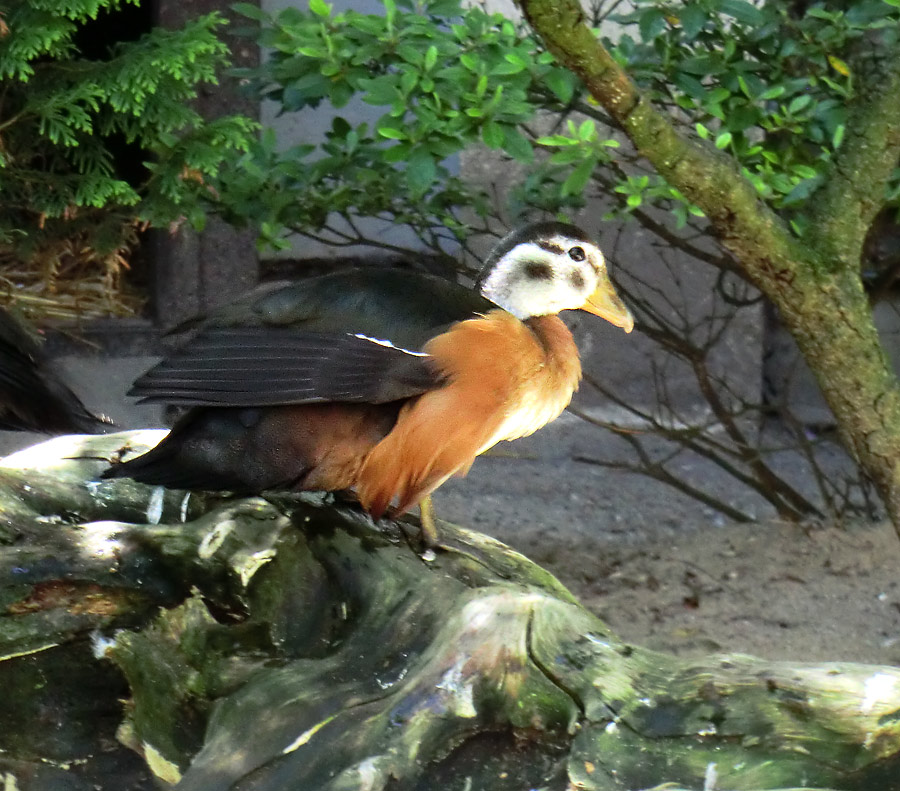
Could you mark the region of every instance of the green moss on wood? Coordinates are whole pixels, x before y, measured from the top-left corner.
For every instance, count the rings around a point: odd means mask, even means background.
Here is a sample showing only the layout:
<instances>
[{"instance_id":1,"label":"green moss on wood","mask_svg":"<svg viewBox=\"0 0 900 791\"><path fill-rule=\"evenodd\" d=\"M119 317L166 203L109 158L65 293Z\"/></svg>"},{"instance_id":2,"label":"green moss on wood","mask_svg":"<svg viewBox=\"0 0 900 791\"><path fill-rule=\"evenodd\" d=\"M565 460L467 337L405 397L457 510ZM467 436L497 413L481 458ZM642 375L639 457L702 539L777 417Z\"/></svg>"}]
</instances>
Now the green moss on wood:
<instances>
[{"instance_id":1,"label":"green moss on wood","mask_svg":"<svg viewBox=\"0 0 900 791\"><path fill-rule=\"evenodd\" d=\"M24 625L24 634L62 644L0 663L0 681L16 684L19 715L42 700L34 668L78 646L80 668L70 710L79 713L84 692L95 699L106 678L129 682L117 737L139 754L157 778L184 791L222 791L250 783L255 790L465 787L466 777L488 791L524 787L614 789L649 787L668 781L699 791L716 771L720 787L759 791L813 783L847 791L876 776L881 791L898 791L881 769L900 759L900 674L896 669L846 665L787 665L734 656L687 661L625 645L545 572L500 544L447 524L441 530L449 548L428 563L412 552L394 524L377 528L357 511L304 496L217 502L188 522L150 525L96 521L52 526L62 553L52 571L103 588L113 579L137 585L134 568L142 568L141 613L124 625L85 610L86 622L59 627L50 613L70 615L74 600L39 612L9 611L0 620ZM93 738L83 725L51 750L40 727L23 728L5 743L3 759L27 763L37 756L77 757L81 739ZM88 460L60 463L63 476L89 482L103 466L96 458L112 439L96 438ZM123 557L98 559L77 549L93 529L100 547L118 539ZM122 519L121 505L111 496L90 505L92 519ZM103 658L89 658L87 630L93 625L106 630ZM0 583L11 580L10 556L1 556ZM40 515L31 527L50 542L45 518ZM126 508L139 506L141 488L129 489ZM19 601L22 583L16 581L4 600ZM147 600L157 602L152 620L145 615Z\"/></svg>"}]
</instances>

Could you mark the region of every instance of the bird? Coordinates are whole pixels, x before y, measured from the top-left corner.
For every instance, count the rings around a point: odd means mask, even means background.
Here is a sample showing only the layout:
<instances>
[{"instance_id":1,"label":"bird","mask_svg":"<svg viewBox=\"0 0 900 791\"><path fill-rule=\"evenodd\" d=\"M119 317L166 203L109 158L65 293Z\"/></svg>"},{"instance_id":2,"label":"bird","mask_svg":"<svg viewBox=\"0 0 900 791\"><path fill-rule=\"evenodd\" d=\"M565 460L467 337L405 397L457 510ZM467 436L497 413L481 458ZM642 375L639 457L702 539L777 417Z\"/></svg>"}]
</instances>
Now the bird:
<instances>
[{"instance_id":1,"label":"bird","mask_svg":"<svg viewBox=\"0 0 900 791\"><path fill-rule=\"evenodd\" d=\"M451 476L465 476L477 456L499 442L529 435L558 417L568 405L581 379L580 357L572 335L557 313L571 308L593 313L630 333L635 321L613 286L603 253L587 233L574 225L544 220L513 231L500 240L486 258L474 289L428 274L370 267L344 270L262 289L193 323L194 336L135 382L129 393L145 402L162 402L190 407L158 445L139 457L112 465L103 475L169 487L257 494L270 490L351 491L374 520L421 506L423 543L433 547L437 541L429 496Z\"/></svg>"},{"instance_id":2,"label":"bird","mask_svg":"<svg viewBox=\"0 0 900 791\"><path fill-rule=\"evenodd\" d=\"M52 368L32 330L6 310L0 309L0 430L37 432L49 434L96 434L109 430L111 423L105 418L94 416Z\"/></svg>"}]
</instances>

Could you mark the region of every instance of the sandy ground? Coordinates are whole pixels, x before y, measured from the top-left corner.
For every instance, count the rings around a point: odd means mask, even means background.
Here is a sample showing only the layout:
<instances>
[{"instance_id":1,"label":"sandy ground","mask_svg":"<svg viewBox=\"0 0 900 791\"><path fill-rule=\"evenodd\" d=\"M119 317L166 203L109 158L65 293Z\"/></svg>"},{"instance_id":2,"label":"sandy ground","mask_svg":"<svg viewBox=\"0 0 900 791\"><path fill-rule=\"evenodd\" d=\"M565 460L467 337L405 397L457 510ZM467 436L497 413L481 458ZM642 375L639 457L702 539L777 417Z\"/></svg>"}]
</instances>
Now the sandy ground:
<instances>
[{"instance_id":1,"label":"sandy ground","mask_svg":"<svg viewBox=\"0 0 900 791\"><path fill-rule=\"evenodd\" d=\"M555 573L583 602L625 639L649 647L691 656L713 652L743 652L774 659L809 661L851 661L900 665L900 540L889 524L800 526L766 518L763 508L758 523L731 524L706 507L665 486L633 474L579 463L571 457L591 454L604 439L599 431L567 415L534 438L503 446L505 453L478 459L467 479L448 482L435 496L439 516L494 535ZM716 477L716 471L697 462L688 473L712 483L726 498L735 484Z\"/></svg>"},{"instance_id":2,"label":"sandy ground","mask_svg":"<svg viewBox=\"0 0 900 791\"><path fill-rule=\"evenodd\" d=\"M888 524L801 526L776 522L759 507L760 522L733 525L715 512L668 487L627 472L606 469L573 460L577 456L609 456L611 437L568 414L533 437L504 445L476 461L468 478L445 483L435 497L439 517L477 529L499 538L557 575L589 608L605 620L622 638L649 647L691 656L713 652L743 652L774 659L821 661L834 660L900 665L900 540ZM714 468L701 461L685 464L684 473L707 484L731 502L746 508L759 508ZM41 436L0 435L0 452L35 443Z\"/></svg>"}]
</instances>

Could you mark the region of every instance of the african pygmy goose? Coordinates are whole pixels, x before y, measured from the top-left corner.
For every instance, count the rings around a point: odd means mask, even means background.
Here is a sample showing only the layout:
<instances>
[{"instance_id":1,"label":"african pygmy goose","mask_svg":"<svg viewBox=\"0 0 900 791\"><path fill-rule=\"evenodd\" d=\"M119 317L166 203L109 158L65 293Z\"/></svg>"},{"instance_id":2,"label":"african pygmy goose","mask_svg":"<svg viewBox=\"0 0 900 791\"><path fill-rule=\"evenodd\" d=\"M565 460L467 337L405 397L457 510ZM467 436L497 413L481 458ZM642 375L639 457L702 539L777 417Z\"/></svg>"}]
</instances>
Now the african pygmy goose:
<instances>
[{"instance_id":1,"label":"african pygmy goose","mask_svg":"<svg viewBox=\"0 0 900 791\"><path fill-rule=\"evenodd\" d=\"M207 317L191 340L135 382L131 394L148 401L192 406L158 446L136 459L112 466L105 474L169 487L254 493L275 489L353 491L372 517L401 513L422 501L451 476L466 474L476 457L500 441L527 436L558 417L568 404L581 378L581 363L572 335L557 314L564 309L584 309L630 332L634 318L613 289L602 252L579 227L555 222L538 222L507 235L489 254L474 291L430 275L387 269L357 269L324 275L260 291Z\"/></svg>"}]
</instances>

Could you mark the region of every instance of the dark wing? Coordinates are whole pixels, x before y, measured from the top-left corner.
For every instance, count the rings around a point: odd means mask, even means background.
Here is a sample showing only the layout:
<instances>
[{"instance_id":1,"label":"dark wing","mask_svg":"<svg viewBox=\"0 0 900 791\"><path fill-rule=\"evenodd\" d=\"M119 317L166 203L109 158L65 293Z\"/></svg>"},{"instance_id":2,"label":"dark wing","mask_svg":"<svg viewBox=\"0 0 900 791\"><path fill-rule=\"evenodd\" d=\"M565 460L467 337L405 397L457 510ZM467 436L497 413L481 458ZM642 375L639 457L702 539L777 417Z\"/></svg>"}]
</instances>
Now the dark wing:
<instances>
[{"instance_id":1,"label":"dark wing","mask_svg":"<svg viewBox=\"0 0 900 791\"><path fill-rule=\"evenodd\" d=\"M470 288L430 275L402 270L371 267L346 270L283 284L268 284L237 301L214 312L204 319L191 321L182 328L241 327L261 326L285 327L334 335L361 333L371 337L389 339L396 346L419 351L427 340L453 323L497 307Z\"/></svg>"},{"instance_id":2,"label":"dark wing","mask_svg":"<svg viewBox=\"0 0 900 791\"><path fill-rule=\"evenodd\" d=\"M7 312L0 310L0 429L31 431L50 433L99 433L109 429L109 423L93 415L51 368L38 343L22 325Z\"/></svg>"},{"instance_id":3,"label":"dark wing","mask_svg":"<svg viewBox=\"0 0 900 791\"><path fill-rule=\"evenodd\" d=\"M441 380L428 355L399 348L386 341L360 334L335 334L310 332L284 327L207 327L170 357L165 359L135 382L129 394L144 401L200 406L266 406L328 402L387 403L420 394L441 384Z\"/></svg>"}]
</instances>

